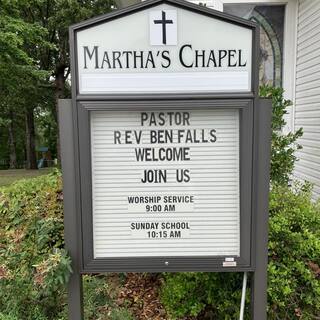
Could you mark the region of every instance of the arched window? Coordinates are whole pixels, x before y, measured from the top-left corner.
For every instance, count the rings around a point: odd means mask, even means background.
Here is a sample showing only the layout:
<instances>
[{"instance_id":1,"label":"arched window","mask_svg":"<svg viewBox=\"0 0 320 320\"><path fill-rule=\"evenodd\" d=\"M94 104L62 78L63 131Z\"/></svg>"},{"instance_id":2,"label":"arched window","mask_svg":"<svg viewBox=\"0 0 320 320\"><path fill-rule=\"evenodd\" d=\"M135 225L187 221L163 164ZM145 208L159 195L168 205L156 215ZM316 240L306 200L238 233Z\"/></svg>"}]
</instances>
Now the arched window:
<instances>
[{"instance_id":1,"label":"arched window","mask_svg":"<svg viewBox=\"0 0 320 320\"><path fill-rule=\"evenodd\" d=\"M283 55L283 38L284 22L285 6L281 5L262 5L240 4L224 4L224 12L257 22L260 26L260 84L267 84L275 86L282 86Z\"/></svg>"}]
</instances>

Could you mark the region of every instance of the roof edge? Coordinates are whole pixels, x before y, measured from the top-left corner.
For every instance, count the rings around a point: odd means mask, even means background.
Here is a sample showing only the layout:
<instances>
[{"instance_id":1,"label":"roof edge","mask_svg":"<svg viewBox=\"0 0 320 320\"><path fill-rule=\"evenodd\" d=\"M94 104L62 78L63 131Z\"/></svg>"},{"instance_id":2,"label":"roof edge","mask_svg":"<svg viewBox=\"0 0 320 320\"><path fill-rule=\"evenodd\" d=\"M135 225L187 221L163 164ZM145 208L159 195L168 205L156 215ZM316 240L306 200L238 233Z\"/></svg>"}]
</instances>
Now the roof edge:
<instances>
[{"instance_id":1,"label":"roof edge","mask_svg":"<svg viewBox=\"0 0 320 320\"><path fill-rule=\"evenodd\" d=\"M141 11L141 10L151 8L157 5L164 4L169 4L177 7L183 9L191 11L224 21L228 23L232 23L245 28L253 29L257 28L257 23L238 17L228 14L209 8L195 4L189 2L185 0L147 0L140 3L132 5L122 9L118 9L111 12L94 17L72 25L68 29L73 32L100 24L104 22L104 21L116 19L131 14Z\"/></svg>"}]
</instances>

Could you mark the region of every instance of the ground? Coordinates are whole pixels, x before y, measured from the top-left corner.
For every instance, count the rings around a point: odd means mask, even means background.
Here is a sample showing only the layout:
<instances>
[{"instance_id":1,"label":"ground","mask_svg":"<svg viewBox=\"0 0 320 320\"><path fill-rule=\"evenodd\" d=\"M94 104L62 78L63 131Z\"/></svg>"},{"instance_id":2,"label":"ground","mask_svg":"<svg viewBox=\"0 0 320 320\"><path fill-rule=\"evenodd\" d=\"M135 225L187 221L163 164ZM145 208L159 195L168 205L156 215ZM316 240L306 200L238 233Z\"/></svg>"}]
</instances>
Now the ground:
<instances>
[{"instance_id":1,"label":"ground","mask_svg":"<svg viewBox=\"0 0 320 320\"><path fill-rule=\"evenodd\" d=\"M8 185L18 180L32 178L40 175L47 174L53 169L51 168L41 168L43 169L36 170L16 169L0 170L0 187Z\"/></svg>"},{"instance_id":2,"label":"ground","mask_svg":"<svg viewBox=\"0 0 320 320\"><path fill-rule=\"evenodd\" d=\"M160 290L163 279L160 273L127 273L123 284L119 279L119 274L109 274L108 282L113 293L113 298L118 308L124 307L132 314L135 320L169 320L171 318L166 312L160 298ZM178 320L196 320L196 317L183 317ZM207 320L211 319L204 315L199 319Z\"/></svg>"}]
</instances>

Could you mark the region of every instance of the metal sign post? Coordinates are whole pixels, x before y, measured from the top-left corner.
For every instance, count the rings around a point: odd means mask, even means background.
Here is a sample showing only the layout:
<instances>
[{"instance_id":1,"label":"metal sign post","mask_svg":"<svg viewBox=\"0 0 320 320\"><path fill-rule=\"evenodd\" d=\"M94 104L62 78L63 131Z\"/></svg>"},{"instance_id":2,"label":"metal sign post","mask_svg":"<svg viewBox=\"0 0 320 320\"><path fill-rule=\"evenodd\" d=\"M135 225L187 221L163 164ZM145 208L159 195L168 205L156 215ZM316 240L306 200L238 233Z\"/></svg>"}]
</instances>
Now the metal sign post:
<instances>
[{"instance_id":1,"label":"metal sign post","mask_svg":"<svg viewBox=\"0 0 320 320\"><path fill-rule=\"evenodd\" d=\"M221 272L253 272L252 320L266 320L266 284L268 196L271 102L258 99L258 72L259 30L254 23L179 0L149 1L78 24L70 28L72 75L72 101L62 99L59 112L64 186L65 234L66 246L72 257L74 271L69 284L70 319L82 319L82 296L81 273L113 272L147 272L196 271Z\"/></svg>"}]
</instances>

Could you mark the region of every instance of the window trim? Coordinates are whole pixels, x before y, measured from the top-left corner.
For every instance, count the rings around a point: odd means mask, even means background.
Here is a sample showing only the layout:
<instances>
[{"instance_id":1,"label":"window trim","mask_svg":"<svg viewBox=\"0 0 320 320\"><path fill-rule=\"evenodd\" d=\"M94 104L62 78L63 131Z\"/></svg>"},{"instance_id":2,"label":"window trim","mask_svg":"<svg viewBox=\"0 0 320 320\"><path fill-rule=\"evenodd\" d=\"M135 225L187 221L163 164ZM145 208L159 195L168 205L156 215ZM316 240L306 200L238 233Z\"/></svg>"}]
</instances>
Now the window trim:
<instances>
[{"instance_id":1,"label":"window trim","mask_svg":"<svg viewBox=\"0 0 320 320\"><path fill-rule=\"evenodd\" d=\"M285 117L287 124L283 131L286 132L290 132L294 130L295 99L296 61L297 35L298 0L282 1L284 0L220 0L225 4L238 4L243 3L265 5L285 5L284 37L283 50L283 75L282 84L284 91L284 97L292 101L293 105L288 111L288 113Z\"/></svg>"},{"instance_id":2,"label":"window trim","mask_svg":"<svg viewBox=\"0 0 320 320\"><path fill-rule=\"evenodd\" d=\"M198 1L190 0L190 2L197 3L207 3L207 6L220 11L225 4L245 4L270 5L285 5L284 37L283 50L283 61L282 82L282 86L284 90L284 98L293 101L293 106L288 109L288 114L285 115L285 119L287 124L283 131L286 133L294 130L295 125L294 121L295 107L296 63L297 39L297 30L298 8L298 0L241 0L200 0Z\"/></svg>"}]
</instances>

